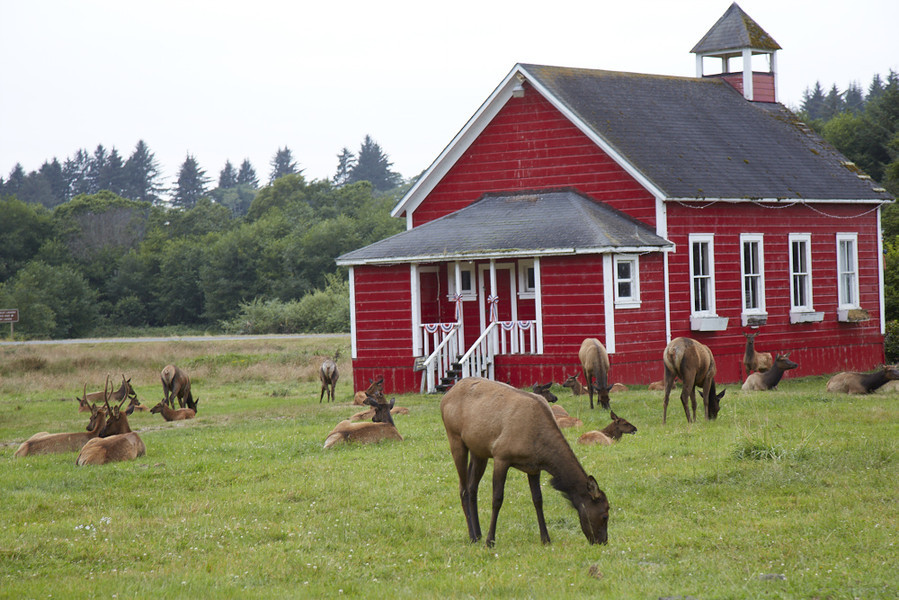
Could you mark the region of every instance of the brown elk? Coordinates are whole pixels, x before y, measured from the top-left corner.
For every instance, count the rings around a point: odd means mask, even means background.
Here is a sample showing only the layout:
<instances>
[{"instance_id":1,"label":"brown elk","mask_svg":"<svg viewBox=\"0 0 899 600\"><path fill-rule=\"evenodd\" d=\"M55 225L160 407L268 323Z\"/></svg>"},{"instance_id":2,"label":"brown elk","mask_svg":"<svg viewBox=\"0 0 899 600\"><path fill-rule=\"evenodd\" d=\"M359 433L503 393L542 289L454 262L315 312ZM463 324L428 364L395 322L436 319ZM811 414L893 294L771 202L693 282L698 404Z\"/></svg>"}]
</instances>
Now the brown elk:
<instances>
[{"instance_id":1,"label":"brown elk","mask_svg":"<svg viewBox=\"0 0 899 600\"><path fill-rule=\"evenodd\" d=\"M760 353L755 351L754 346L754 339L759 334L755 333L750 334L743 333L747 340L743 360L743 364L747 377L754 371L762 373L768 371L772 366L774 360L771 353L765 352Z\"/></svg>"},{"instance_id":2,"label":"brown elk","mask_svg":"<svg viewBox=\"0 0 899 600\"><path fill-rule=\"evenodd\" d=\"M492 516L485 544L491 548L495 542L497 518L503 502L505 482L509 468L513 467L527 474L533 502L536 511L541 540L545 545L550 543L543 512L540 472L547 471L552 477L550 484L567 497L578 512L582 531L590 543L606 543L609 507L607 498L594 479L585 472L561 431L547 402L541 397L492 380L472 377L460 380L442 398L440 408L459 482L459 494L471 542L477 542L481 537L477 503L478 485L486 469L489 458L493 458L493 485Z\"/></svg>"},{"instance_id":3,"label":"brown elk","mask_svg":"<svg viewBox=\"0 0 899 600\"><path fill-rule=\"evenodd\" d=\"M77 399L79 403L79 412L91 412L91 405L94 403L100 403L104 402L107 392L98 392L86 393L86 384L85 382L82 397ZM123 373L122 378L122 384L119 389L112 393L111 398L114 402L121 401L126 395L138 406L140 406L136 393L131 385L131 379L126 379Z\"/></svg>"},{"instance_id":4,"label":"brown elk","mask_svg":"<svg viewBox=\"0 0 899 600\"><path fill-rule=\"evenodd\" d=\"M561 406L557 404L553 404L550 408L556 421L560 428L564 428L579 427L583 425L583 422L579 419L575 417L571 417L567 411Z\"/></svg>"},{"instance_id":5,"label":"brown elk","mask_svg":"<svg viewBox=\"0 0 899 600\"><path fill-rule=\"evenodd\" d=\"M132 460L146 454L146 447L136 432L131 432L102 438L95 438L86 443L80 451L76 460L76 465L96 465L119 461Z\"/></svg>"},{"instance_id":6,"label":"brown elk","mask_svg":"<svg viewBox=\"0 0 899 600\"><path fill-rule=\"evenodd\" d=\"M339 373L336 361L336 354L334 359L326 359L319 368L319 378L321 382L320 404L327 391L327 401L330 402L335 399L335 390L336 384L339 378Z\"/></svg>"},{"instance_id":7,"label":"brown elk","mask_svg":"<svg viewBox=\"0 0 899 600\"><path fill-rule=\"evenodd\" d=\"M550 403L554 403L557 402L557 398L550 390L553 382L550 382L545 384L541 385L534 383L532 387L532 391L536 394L540 395Z\"/></svg>"},{"instance_id":8,"label":"brown elk","mask_svg":"<svg viewBox=\"0 0 899 600\"><path fill-rule=\"evenodd\" d=\"M741 388L744 391L759 391L774 390L786 371L797 368L798 364L789 359L790 351L786 354L777 354L773 364L770 369L764 372L759 372L751 373L746 379Z\"/></svg>"},{"instance_id":9,"label":"brown elk","mask_svg":"<svg viewBox=\"0 0 899 600\"><path fill-rule=\"evenodd\" d=\"M166 421L172 421L193 419L196 415L196 409L188 408L172 409L174 408L169 407L165 400L161 400L158 404L151 408L150 412L154 414L161 413L163 417Z\"/></svg>"},{"instance_id":10,"label":"brown elk","mask_svg":"<svg viewBox=\"0 0 899 600\"><path fill-rule=\"evenodd\" d=\"M123 398L118 405L110 405L107 397L105 404L106 421L100 432L98 437L103 438L126 433L132 432L127 416L133 412L136 399L132 400L126 410L121 409L125 399Z\"/></svg>"},{"instance_id":11,"label":"brown elk","mask_svg":"<svg viewBox=\"0 0 899 600\"><path fill-rule=\"evenodd\" d=\"M353 405L364 405L365 401L368 396L375 396L379 393L383 393L384 385L384 378L383 376L376 380L370 379L370 384L367 389L355 392Z\"/></svg>"},{"instance_id":12,"label":"brown elk","mask_svg":"<svg viewBox=\"0 0 899 600\"><path fill-rule=\"evenodd\" d=\"M620 440L623 434L634 434L638 431L636 427L626 420L617 416L614 411L610 411L611 423L601 431L594 430L585 433L578 438L578 443L588 445L611 445Z\"/></svg>"},{"instance_id":13,"label":"brown elk","mask_svg":"<svg viewBox=\"0 0 899 600\"><path fill-rule=\"evenodd\" d=\"M598 393L598 400L603 409L609 410L610 406L610 400L608 392L611 388L608 383L608 376L610 368L610 363L606 349L597 338L588 338L583 341L578 354L590 400L590 408L594 409L593 396L594 388ZM592 380L596 379L595 386Z\"/></svg>"},{"instance_id":14,"label":"brown elk","mask_svg":"<svg viewBox=\"0 0 899 600\"><path fill-rule=\"evenodd\" d=\"M899 380L899 368L894 365L881 365L874 373L841 372L831 377L826 386L828 392L856 394L866 394L871 393L890 381Z\"/></svg>"},{"instance_id":15,"label":"brown elk","mask_svg":"<svg viewBox=\"0 0 899 600\"><path fill-rule=\"evenodd\" d=\"M34 435L20 445L13 456L20 457L43 454L73 452L80 450L88 441L98 436L105 425L105 409L93 404L91 408L91 415L86 432L66 433L60 433L50 434L45 431Z\"/></svg>"},{"instance_id":16,"label":"brown elk","mask_svg":"<svg viewBox=\"0 0 899 600\"><path fill-rule=\"evenodd\" d=\"M180 409L195 403L191 391L191 381L189 375L183 370L172 364L165 366L161 372L161 379L165 401L169 404L171 408L174 408L175 399L177 398Z\"/></svg>"},{"instance_id":17,"label":"brown elk","mask_svg":"<svg viewBox=\"0 0 899 600\"><path fill-rule=\"evenodd\" d=\"M688 422L695 422L697 402L695 396L695 387L701 386L705 418L711 420L716 418L720 408L720 401L726 392L717 393L714 379L716 370L713 354L707 346L689 338L680 337L670 341L663 354L663 360L665 372L665 390L663 410L663 423L665 425L670 392L674 385L675 378L680 378L683 383L681 394L681 399ZM692 402L692 417L687 401Z\"/></svg>"},{"instance_id":18,"label":"brown elk","mask_svg":"<svg viewBox=\"0 0 899 600\"><path fill-rule=\"evenodd\" d=\"M574 374L569 376L562 385L561 383L562 387L571 388L573 396L580 396L588 392L587 391L577 378L579 373Z\"/></svg>"},{"instance_id":19,"label":"brown elk","mask_svg":"<svg viewBox=\"0 0 899 600\"><path fill-rule=\"evenodd\" d=\"M394 398L388 403L381 397L367 396L365 403L373 407L375 411L371 422L361 423L354 423L349 420L342 421L327 435L323 449L328 449L341 443L351 441L365 444L378 442L384 439L404 440L396 428L391 415L391 411L394 407L395 402Z\"/></svg>"},{"instance_id":20,"label":"brown elk","mask_svg":"<svg viewBox=\"0 0 899 600\"><path fill-rule=\"evenodd\" d=\"M349 420L354 422L361 421L366 421L374 418L377 409L373 407L363 411L358 412L351 416ZM390 409L390 414L395 415L400 414L405 415L409 415L409 409L405 407L394 406L394 407ZM383 398L383 396L379 394L378 399Z\"/></svg>"}]
</instances>

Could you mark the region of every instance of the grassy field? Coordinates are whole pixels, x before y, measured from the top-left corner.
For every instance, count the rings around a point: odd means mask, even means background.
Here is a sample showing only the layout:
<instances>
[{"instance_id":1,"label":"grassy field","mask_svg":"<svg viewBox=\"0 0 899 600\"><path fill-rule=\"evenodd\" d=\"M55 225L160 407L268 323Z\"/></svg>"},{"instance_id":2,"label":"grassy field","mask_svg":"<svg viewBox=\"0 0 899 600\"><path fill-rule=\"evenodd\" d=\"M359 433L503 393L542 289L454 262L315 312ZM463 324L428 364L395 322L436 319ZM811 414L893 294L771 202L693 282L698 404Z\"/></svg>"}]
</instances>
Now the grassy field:
<instances>
[{"instance_id":1,"label":"grassy field","mask_svg":"<svg viewBox=\"0 0 899 600\"><path fill-rule=\"evenodd\" d=\"M329 429L360 409L351 405L351 364L342 358L337 403L318 404L317 364L338 349L350 356L346 337L173 343L0 346L0 598L149 597L282 598L288 597L455 598L891 598L899 597L899 404L893 396L848 397L824 392L825 377L783 381L777 392L746 394L729 385L718 420L687 425L677 398L669 408L668 426L662 426L661 394L638 387L613 396L613 409L640 429L611 448L574 445L578 434L608 425L608 414L558 387L559 403L586 425L564 431L580 460L611 500L608 546L590 546L579 529L576 512L543 476L545 513L553 545L542 547L525 475L513 470L509 476L494 549L469 543L436 396L401 395L395 401L411 411L394 419L406 441L321 449ZM106 376L129 376L143 403L153 405L162 397L158 371L170 361L190 371L200 410L196 420L166 424L158 414L134 413L130 423L146 443L147 455L132 462L76 468L74 454L13 458L19 443L37 431L82 431L87 421L74 399L84 385L101 390ZM482 526L489 522L490 471L480 489Z\"/></svg>"}]
</instances>

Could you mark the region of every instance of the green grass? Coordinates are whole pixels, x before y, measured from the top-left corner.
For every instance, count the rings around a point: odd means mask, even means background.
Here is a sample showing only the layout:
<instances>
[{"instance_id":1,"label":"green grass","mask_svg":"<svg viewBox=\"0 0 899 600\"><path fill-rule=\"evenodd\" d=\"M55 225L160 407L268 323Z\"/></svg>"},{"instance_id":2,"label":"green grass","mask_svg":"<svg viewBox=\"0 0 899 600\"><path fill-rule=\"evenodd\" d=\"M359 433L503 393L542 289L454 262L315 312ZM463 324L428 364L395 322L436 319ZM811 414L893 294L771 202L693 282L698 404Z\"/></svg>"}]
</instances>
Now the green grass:
<instances>
[{"instance_id":1,"label":"green grass","mask_svg":"<svg viewBox=\"0 0 899 600\"><path fill-rule=\"evenodd\" d=\"M0 395L0 597L214 597L218 598L387 597L810 598L894 598L899 596L899 504L899 409L895 397L827 395L822 378L783 381L777 392L745 394L730 385L717 421L687 425L677 398L669 405L668 426L661 425L661 394L637 387L613 397L613 409L640 429L611 448L574 445L578 434L607 425L609 415L558 387L559 403L586 425L564 431L587 472L594 475L612 503L608 546L590 546L579 529L576 512L543 478L544 508L553 545L542 547L525 476L515 470L509 476L494 549L468 543L455 476L439 414L439 396L402 395L396 403L411 410L395 419L405 442L321 449L331 427L361 409L351 405L349 363L343 364L337 404L319 404L313 365L346 339L232 345L193 343L179 360L202 370L193 387L201 402L197 419L176 425L146 412L130 419L147 446L147 455L133 462L76 468L73 454L13 459L17 444L38 430L73 431L87 423L71 400L73 384L48 383L25 393L8 366L18 360L26 371L36 364L7 349ZM148 401L161 394L157 371L168 360L160 344L160 363L132 369L137 393ZM98 347L48 350L44 371L60 360L79 365L77 354L97 354ZM489 524L490 472L480 488L482 526ZM128 362L129 347L110 350Z\"/></svg>"}]
</instances>

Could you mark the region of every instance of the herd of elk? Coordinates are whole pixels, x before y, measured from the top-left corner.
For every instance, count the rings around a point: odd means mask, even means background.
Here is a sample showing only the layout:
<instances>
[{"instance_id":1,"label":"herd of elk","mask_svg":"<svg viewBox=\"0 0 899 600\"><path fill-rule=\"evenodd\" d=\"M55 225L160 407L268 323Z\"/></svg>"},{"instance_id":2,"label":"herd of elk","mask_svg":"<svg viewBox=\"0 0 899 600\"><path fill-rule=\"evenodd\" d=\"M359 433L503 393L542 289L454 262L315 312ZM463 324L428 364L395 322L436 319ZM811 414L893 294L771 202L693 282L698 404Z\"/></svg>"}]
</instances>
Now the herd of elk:
<instances>
[{"instance_id":1,"label":"herd of elk","mask_svg":"<svg viewBox=\"0 0 899 600\"><path fill-rule=\"evenodd\" d=\"M751 373L746 379L741 388L744 391L757 391L774 390L786 371L797 368L798 364L789 359L790 352L783 354L777 354L773 363L766 372L759 372Z\"/></svg>"},{"instance_id":2,"label":"herd of elk","mask_svg":"<svg viewBox=\"0 0 899 600\"><path fill-rule=\"evenodd\" d=\"M91 439L82 447L76 459L76 465L100 465L120 461L133 460L145 454L146 448L143 442L136 432L132 432L127 416L132 410L135 405L134 399L127 410L121 410L124 399L117 405L110 406L107 399L105 407L109 416L99 436Z\"/></svg>"}]
</instances>

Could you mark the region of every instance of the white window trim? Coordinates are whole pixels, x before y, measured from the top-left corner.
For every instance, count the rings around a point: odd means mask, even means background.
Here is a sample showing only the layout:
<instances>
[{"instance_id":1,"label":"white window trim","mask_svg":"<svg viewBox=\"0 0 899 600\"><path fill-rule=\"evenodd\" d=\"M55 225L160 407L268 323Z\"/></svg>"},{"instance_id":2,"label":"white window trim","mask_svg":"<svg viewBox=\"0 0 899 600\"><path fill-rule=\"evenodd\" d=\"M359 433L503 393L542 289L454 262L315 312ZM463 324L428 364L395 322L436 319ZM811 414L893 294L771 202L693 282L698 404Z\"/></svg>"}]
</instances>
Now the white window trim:
<instances>
[{"instance_id":1,"label":"white window trim","mask_svg":"<svg viewBox=\"0 0 899 600\"><path fill-rule=\"evenodd\" d=\"M534 299L536 295L537 274L535 265L535 261L532 259L530 260L519 260L517 265L518 277L518 297L524 299ZM532 288L528 288L527 283L527 269L534 269L535 281L535 286Z\"/></svg>"},{"instance_id":2,"label":"white window trim","mask_svg":"<svg viewBox=\"0 0 899 600\"><path fill-rule=\"evenodd\" d=\"M727 328L728 317L719 317L716 312L715 256L714 243L714 234L690 234L688 243L690 300L691 316L690 315L691 329L695 331L721 331ZM709 288L708 309L701 311L695 311L693 246L697 243L704 243L708 245Z\"/></svg>"},{"instance_id":3,"label":"white window trim","mask_svg":"<svg viewBox=\"0 0 899 600\"><path fill-rule=\"evenodd\" d=\"M640 308L641 304L640 293L639 260L639 256L634 254L614 255L612 270L613 274L613 285L615 302L615 307L625 309ZM631 295L625 297L619 296L618 279L618 264L621 262L628 262L632 264L631 275Z\"/></svg>"},{"instance_id":4,"label":"white window trim","mask_svg":"<svg viewBox=\"0 0 899 600\"><path fill-rule=\"evenodd\" d=\"M477 282L475 272L475 268L473 263L461 264L459 268L460 272L468 271L470 274L471 289L462 291L463 301L469 301L477 299ZM455 294L455 269L453 263L449 263L447 270L448 284L448 288L447 299L452 301Z\"/></svg>"},{"instance_id":5,"label":"white window trim","mask_svg":"<svg viewBox=\"0 0 899 600\"><path fill-rule=\"evenodd\" d=\"M814 308L813 291L813 265L811 239L811 233L790 233L788 240L788 265L790 296L790 319L792 323L818 322L823 321L823 312L816 312ZM807 275L806 292L807 304L803 306L797 306L792 303L795 296L795 290L793 266L793 247L796 242L802 243L806 246L807 266Z\"/></svg>"},{"instance_id":6,"label":"white window trim","mask_svg":"<svg viewBox=\"0 0 899 600\"><path fill-rule=\"evenodd\" d=\"M747 233L740 235L740 263L741 277L740 281L741 297L741 320L744 327L753 325L757 326L765 324L767 318L765 284L764 238L763 234L753 234ZM745 243L757 243L758 251L759 307L750 309L746 309L746 292L745 279L747 275L745 271L745 259L744 255Z\"/></svg>"},{"instance_id":7,"label":"white window trim","mask_svg":"<svg viewBox=\"0 0 899 600\"><path fill-rule=\"evenodd\" d=\"M838 300L838 309L855 309L860 308L859 293L858 249L858 234L854 232L836 234L836 253L837 258L836 262L837 274ZM846 302L844 299L844 289L842 283L842 273L840 269L840 262L841 258L840 251L841 242L847 241L852 243L853 252L851 270L854 275L852 294L855 300L854 302Z\"/></svg>"}]
</instances>

